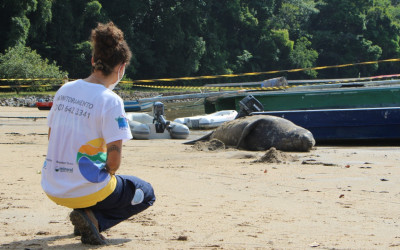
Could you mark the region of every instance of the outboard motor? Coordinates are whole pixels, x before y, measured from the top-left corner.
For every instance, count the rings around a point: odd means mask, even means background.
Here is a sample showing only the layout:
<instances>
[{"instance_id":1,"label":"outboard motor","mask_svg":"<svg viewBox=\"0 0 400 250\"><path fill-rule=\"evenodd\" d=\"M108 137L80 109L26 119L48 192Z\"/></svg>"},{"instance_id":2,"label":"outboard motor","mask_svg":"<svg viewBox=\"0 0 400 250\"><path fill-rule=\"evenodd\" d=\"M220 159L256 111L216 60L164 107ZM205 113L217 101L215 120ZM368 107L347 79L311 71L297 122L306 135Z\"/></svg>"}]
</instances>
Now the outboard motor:
<instances>
[{"instance_id":1,"label":"outboard motor","mask_svg":"<svg viewBox=\"0 0 400 250\"><path fill-rule=\"evenodd\" d=\"M264 108L262 104L253 96L252 95L248 95L239 102L240 109L235 119L246 116L250 115L253 112L259 112L264 111Z\"/></svg>"},{"instance_id":2,"label":"outboard motor","mask_svg":"<svg viewBox=\"0 0 400 250\"><path fill-rule=\"evenodd\" d=\"M167 121L164 116L164 104L160 102L155 102L153 106L153 118L154 116L153 122L155 125L156 133L164 133L165 129L170 130L170 121Z\"/></svg>"}]
</instances>

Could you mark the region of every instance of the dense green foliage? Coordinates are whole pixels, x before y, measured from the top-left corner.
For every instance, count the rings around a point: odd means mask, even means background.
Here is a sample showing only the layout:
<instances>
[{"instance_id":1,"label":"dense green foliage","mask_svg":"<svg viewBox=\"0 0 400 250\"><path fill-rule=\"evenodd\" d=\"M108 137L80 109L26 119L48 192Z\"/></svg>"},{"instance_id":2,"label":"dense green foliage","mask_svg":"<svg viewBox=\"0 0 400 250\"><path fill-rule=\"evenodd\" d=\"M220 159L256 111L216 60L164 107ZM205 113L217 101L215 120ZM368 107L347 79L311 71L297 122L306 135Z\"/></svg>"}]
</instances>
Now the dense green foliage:
<instances>
[{"instance_id":1,"label":"dense green foliage","mask_svg":"<svg viewBox=\"0 0 400 250\"><path fill-rule=\"evenodd\" d=\"M400 4L398 0L200 0L193 1L171 0L158 1L153 0L1 0L0 5L0 52L4 53L6 49L16 46L28 46L50 61L55 61L73 78L85 77L90 71L90 45L88 41L91 29L95 27L97 22L106 22L111 20L123 30L133 53L133 58L126 75L132 79L144 79L268 71L362 62L400 57ZM398 73L399 62L378 64L316 71L311 70L287 74L288 79L355 77ZM257 80L275 77L277 75L264 75L260 78L230 79L231 81L246 80Z\"/></svg>"},{"instance_id":2,"label":"dense green foliage","mask_svg":"<svg viewBox=\"0 0 400 250\"><path fill-rule=\"evenodd\" d=\"M48 59L44 59L34 51L20 44L19 44L14 47L6 50L4 54L0 54L0 78L7 78L5 79L15 78L19 79L20 78L54 78L61 79L67 76L66 72L61 71L58 66L53 63L49 63ZM6 84L15 85L18 91L18 85L23 84L28 84L32 86L28 89L31 91L39 90L43 90L46 88L38 87L38 85L45 84L49 83L49 81L41 82L43 81L11 81ZM60 84L60 81L56 81L55 84Z\"/></svg>"}]
</instances>

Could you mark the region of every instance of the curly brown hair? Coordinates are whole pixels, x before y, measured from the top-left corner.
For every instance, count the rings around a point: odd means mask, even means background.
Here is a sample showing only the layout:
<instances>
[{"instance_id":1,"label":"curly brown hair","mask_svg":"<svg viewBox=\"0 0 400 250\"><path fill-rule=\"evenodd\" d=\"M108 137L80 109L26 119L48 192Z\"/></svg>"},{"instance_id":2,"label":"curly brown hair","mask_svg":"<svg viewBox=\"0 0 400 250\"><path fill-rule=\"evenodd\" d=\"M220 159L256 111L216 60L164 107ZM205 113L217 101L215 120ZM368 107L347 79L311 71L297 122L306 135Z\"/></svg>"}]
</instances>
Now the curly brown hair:
<instances>
[{"instance_id":1,"label":"curly brown hair","mask_svg":"<svg viewBox=\"0 0 400 250\"><path fill-rule=\"evenodd\" d=\"M91 33L92 53L94 64L92 67L92 70L100 70L106 76L110 74L115 66L122 63L129 63L132 56L132 54L127 43L124 39L124 34L112 21L106 24L98 23L98 25Z\"/></svg>"}]
</instances>

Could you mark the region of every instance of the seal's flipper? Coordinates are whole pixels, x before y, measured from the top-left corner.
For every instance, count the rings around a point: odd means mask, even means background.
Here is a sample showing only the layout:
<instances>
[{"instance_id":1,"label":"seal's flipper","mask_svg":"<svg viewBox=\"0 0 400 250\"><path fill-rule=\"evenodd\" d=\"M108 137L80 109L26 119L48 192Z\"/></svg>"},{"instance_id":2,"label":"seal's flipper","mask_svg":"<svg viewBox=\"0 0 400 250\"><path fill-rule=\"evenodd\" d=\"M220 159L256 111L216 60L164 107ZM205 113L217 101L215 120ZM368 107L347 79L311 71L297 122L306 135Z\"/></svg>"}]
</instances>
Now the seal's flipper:
<instances>
[{"instance_id":1,"label":"seal's flipper","mask_svg":"<svg viewBox=\"0 0 400 250\"><path fill-rule=\"evenodd\" d=\"M205 141L209 139L210 139L211 135L215 132L213 131L212 131L207 134L197 139L191 141L185 142L182 144L189 145L194 145L196 142L201 141Z\"/></svg>"},{"instance_id":2,"label":"seal's flipper","mask_svg":"<svg viewBox=\"0 0 400 250\"><path fill-rule=\"evenodd\" d=\"M259 122L261 120L257 119L259 120L256 120L250 123L244 128L240 137L236 146L237 149L239 149L241 144L244 140L246 137Z\"/></svg>"}]
</instances>

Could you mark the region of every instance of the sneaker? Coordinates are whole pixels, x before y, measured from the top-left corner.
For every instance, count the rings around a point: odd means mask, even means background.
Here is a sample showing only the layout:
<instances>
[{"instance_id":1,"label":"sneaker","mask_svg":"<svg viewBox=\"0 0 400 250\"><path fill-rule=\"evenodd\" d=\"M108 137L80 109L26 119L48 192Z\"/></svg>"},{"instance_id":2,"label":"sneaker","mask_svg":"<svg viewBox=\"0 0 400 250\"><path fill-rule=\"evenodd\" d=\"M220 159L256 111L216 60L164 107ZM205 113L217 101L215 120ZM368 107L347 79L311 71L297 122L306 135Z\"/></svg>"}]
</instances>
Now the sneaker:
<instances>
[{"instance_id":1,"label":"sneaker","mask_svg":"<svg viewBox=\"0 0 400 250\"><path fill-rule=\"evenodd\" d=\"M79 230L75 225L74 227L74 233L73 231L74 236L81 236L81 234Z\"/></svg>"},{"instance_id":2,"label":"sneaker","mask_svg":"<svg viewBox=\"0 0 400 250\"><path fill-rule=\"evenodd\" d=\"M85 244L96 245L105 245L106 242L103 236L99 232L98 228L97 221L94 216L92 211L89 209L74 209L70 215L70 219L75 228L74 231L80 232L81 236L81 242Z\"/></svg>"}]
</instances>

